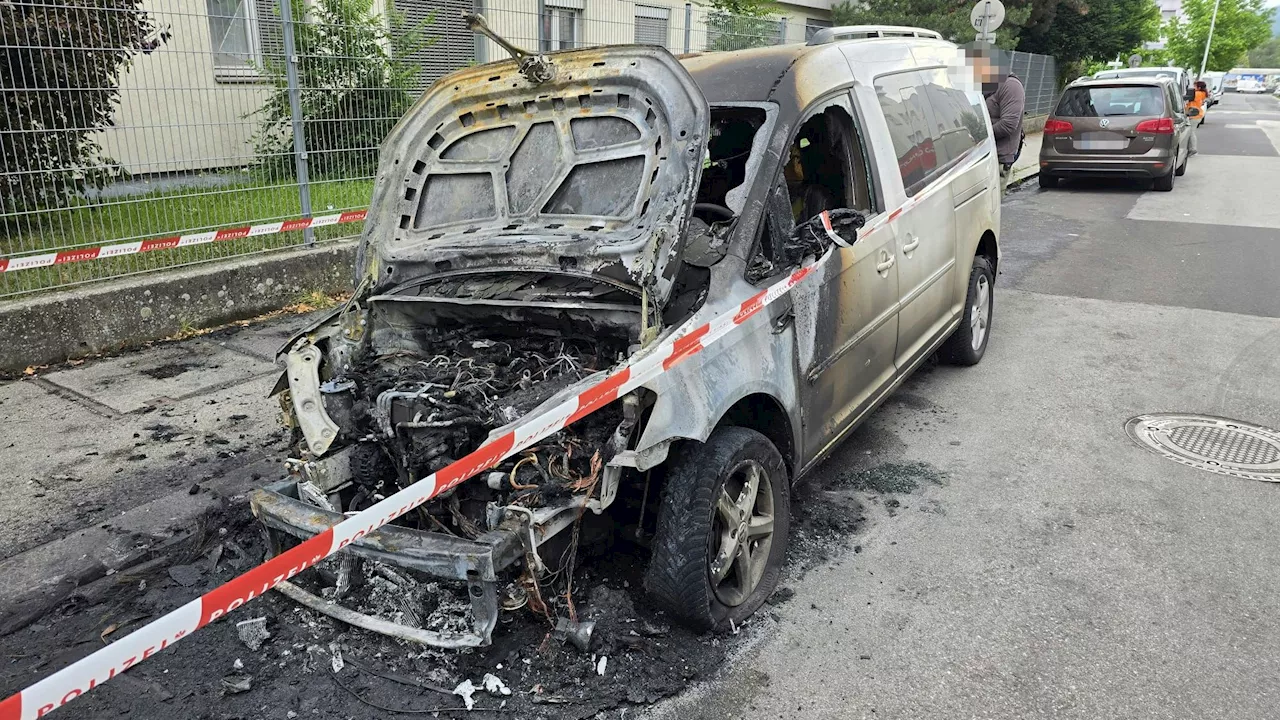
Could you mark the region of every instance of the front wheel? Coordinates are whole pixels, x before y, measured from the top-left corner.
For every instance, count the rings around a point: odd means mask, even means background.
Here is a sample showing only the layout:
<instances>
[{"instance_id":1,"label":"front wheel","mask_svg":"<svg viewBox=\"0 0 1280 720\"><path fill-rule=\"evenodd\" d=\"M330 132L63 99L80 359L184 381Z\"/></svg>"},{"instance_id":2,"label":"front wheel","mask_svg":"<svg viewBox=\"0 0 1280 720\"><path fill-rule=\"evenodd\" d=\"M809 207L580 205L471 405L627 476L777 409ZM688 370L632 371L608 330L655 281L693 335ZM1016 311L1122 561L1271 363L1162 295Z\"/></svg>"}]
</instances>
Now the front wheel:
<instances>
[{"instance_id":1,"label":"front wheel","mask_svg":"<svg viewBox=\"0 0 1280 720\"><path fill-rule=\"evenodd\" d=\"M1189 154L1188 157L1184 158L1181 163L1177 167L1175 171L1176 176L1182 177L1181 176L1185 175L1187 169L1187 165L1189 161Z\"/></svg>"},{"instance_id":2,"label":"front wheel","mask_svg":"<svg viewBox=\"0 0 1280 720\"><path fill-rule=\"evenodd\" d=\"M973 262L964 314L960 325L942 347L941 358L950 364L961 365L975 365L982 359L989 339L994 300L993 291L994 274L986 257L976 256Z\"/></svg>"},{"instance_id":3,"label":"front wheel","mask_svg":"<svg viewBox=\"0 0 1280 720\"><path fill-rule=\"evenodd\" d=\"M777 586L785 556L789 527L789 475L779 451L764 435L747 428L729 426L716 429L704 444L685 444L669 469L644 586L652 599L677 619L700 632L741 623L764 603Z\"/></svg>"}]
</instances>

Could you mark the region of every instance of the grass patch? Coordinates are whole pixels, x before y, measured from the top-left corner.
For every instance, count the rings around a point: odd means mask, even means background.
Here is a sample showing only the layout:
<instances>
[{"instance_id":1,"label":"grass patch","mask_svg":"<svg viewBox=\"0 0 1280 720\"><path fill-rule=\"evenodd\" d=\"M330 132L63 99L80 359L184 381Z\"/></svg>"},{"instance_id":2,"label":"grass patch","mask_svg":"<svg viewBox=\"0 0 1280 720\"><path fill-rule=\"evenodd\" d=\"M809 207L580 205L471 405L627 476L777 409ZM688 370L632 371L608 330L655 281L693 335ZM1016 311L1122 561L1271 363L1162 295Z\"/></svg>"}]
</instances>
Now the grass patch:
<instances>
[{"instance_id":1,"label":"grass patch","mask_svg":"<svg viewBox=\"0 0 1280 720\"><path fill-rule=\"evenodd\" d=\"M126 198L115 198L45 213L18 221L15 226L0 231L0 255L15 256L136 241L297 218L302 214L296 185L258 181L220 187L159 191ZM299 245L305 233L297 231L199 245L0 274L0 296L15 294ZM367 208L373 185L372 178L311 183L313 216ZM359 222L314 229L317 242L359 235L362 226Z\"/></svg>"}]
</instances>

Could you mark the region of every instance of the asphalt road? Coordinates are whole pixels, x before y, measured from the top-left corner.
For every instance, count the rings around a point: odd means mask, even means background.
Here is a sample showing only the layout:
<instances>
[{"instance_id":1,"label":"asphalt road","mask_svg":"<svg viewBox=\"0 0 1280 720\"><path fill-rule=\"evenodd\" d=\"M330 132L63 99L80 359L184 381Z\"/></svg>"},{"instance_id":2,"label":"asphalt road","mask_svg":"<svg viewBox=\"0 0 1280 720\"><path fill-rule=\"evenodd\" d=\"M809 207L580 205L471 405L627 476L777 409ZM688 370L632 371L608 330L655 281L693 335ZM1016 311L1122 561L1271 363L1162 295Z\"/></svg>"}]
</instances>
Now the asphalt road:
<instances>
[{"instance_id":1,"label":"asphalt road","mask_svg":"<svg viewBox=\"0 0 1280 720\"><path fill-rule=\"evenodd\" d=\"M854 550L790 583L796 595L751 629L757 640L716 680L649 714L658 718L1273 718L1280 695L1280 486L1207 473L1162 459L1131 444L1122 426L1132 415L1163 411L1215 414L1280 428L1280 104L1271 98L1227 95L1200 130L1199 152L1171 194L1119 183L1080 183L1047 192L1030 185L1005 199L1002 273L997 288L993 338L984 362L972 369L941 368L915 376L822 470L825 476L890 464L927 463L946 479L905 496L892 516L874 502Z\"/></svg>"}]
</instances>

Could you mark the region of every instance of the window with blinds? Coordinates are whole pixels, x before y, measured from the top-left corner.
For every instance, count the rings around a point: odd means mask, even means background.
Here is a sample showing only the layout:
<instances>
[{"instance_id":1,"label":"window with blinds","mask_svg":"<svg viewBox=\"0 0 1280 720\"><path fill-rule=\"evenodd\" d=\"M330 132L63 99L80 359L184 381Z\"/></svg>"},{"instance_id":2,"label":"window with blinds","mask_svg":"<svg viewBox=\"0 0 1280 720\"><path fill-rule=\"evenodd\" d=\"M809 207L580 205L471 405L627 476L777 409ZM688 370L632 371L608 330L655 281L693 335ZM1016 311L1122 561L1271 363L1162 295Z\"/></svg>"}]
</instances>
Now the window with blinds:
<instances>
[{"instance_id":1,"label":"window with blinds","mask_svg":"<svg viewBox=\"0 0 1280 720\"><path fill-rule=\"evenodd\" d=\"M670 10L666 8L636 5L634 23L634 42L638 44L668 47L669 38Z\"/></svg>"},{"instance_id":2,"label":"window with blinds","mask_svg":"<svg viewBox=\"0 0 1280 720\"><path fill-rule=\"evenodd\" d=\"M439 78L471 63L475 58L476 43L463 18L463 13L474 11L474 0L392 0L387 4L403 16L406 26L411 27L425 20L432 20L424 28L424 34L432 43L408 56L411 61L423 68L419 78L422 90Z\"/></svg>"}]
</instances>

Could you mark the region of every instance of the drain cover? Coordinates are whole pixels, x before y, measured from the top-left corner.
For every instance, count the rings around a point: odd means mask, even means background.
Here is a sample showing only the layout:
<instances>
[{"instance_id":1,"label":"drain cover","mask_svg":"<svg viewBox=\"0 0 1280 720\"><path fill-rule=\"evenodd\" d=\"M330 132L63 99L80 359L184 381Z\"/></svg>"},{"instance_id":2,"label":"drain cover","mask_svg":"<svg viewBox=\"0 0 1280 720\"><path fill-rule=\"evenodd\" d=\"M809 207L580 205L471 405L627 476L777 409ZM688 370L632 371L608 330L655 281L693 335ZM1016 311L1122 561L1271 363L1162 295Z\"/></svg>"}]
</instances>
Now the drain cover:
<instances>
[{"instance_id":1,"label":"drain cover","mask_svg":"<svg viewBox=\"0 0 1280 720\"><path fill-rule=\"evenodd\" d=\"M1280 433L1270 429L1234 420L1211 416L1178 414L1150 414L1132 418L1126 424L1127 434L1139 445L1166 458L1207 471L1253 480L1280 482Z\"/></svg>"}]
</instances>

